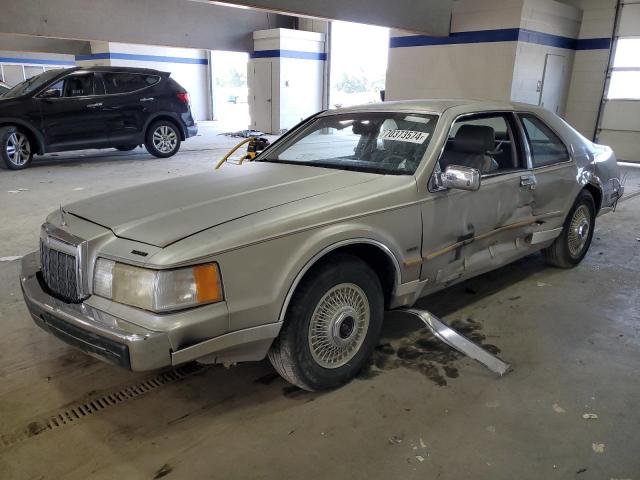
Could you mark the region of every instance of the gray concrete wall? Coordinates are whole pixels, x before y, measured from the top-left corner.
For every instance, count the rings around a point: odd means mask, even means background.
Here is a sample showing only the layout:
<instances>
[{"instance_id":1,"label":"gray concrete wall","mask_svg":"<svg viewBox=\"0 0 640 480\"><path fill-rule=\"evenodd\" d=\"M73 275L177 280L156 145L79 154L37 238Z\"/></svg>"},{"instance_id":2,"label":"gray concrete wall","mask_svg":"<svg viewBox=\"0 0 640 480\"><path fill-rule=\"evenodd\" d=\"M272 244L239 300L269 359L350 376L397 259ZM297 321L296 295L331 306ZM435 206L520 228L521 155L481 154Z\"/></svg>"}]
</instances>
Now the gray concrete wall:
<instances>
[{"instance_id":1,"label":"gray concrete wall","mask_svg":"<svg viewBox=\"0 0 640 480\"><path fill-rule=\"evenodd\" d=\"M452 4L452 0L393 0L327 0L319 1L297 0L224 0L229 3L253 7L276 12L285 12L299 15L332 20L341 20L402 29L419 33L426 33L439 36L448 36L449 30Z\"/></svg>"},{"instance_id":2,"label":"gray concrete wall","mask_svg":"<svg viewBox=\"0 0 640 480\"><path fill-rule=\"evenodd\" d=\"M184 0L104 0L2 0L2 14L0 18L0 33L72 39L121 42L181 47L251 52L253 31L272 28L293 28L294 18L269 13Z\"/></svg>"}]
</instances>

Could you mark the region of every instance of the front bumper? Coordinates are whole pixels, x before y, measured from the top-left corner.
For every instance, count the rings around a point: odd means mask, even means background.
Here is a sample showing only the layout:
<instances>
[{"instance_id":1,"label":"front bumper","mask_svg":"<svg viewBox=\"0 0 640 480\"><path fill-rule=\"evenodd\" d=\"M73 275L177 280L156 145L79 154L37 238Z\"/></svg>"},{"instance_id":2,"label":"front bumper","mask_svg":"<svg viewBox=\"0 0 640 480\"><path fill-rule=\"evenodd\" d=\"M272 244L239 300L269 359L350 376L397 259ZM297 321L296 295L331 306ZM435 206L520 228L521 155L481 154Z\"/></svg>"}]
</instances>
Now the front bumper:
<instances>
[{"instance_id":1,"label":"front bumper","mask_svg":"<svg viewBox=\"0 0 640 480\"><path fill-rule=\"evenodd\" d=\"M172 352L169 338L166 332L159 332L148 330L82 303L74 304L66 303L48 294L43 288L38 277L39 265L37 253L33 253L22 258L20 280L25 302L32 317L37 325L69 344L74 346L95 357L134 371L143 371L161 368L172 364Z\"/></svg>"}]
</instances>

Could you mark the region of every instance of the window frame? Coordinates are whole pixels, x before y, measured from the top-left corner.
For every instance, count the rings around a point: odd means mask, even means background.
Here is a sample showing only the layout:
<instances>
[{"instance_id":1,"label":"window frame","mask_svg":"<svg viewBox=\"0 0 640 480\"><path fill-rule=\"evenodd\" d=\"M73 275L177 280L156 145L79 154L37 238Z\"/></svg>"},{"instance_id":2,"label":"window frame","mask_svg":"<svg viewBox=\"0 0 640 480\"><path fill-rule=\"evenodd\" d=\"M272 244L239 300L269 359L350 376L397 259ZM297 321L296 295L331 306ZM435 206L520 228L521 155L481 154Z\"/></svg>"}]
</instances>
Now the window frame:
<instances>
[{"instance_id":1,"label":"window frame","mask_svg":"<svg viewBox=\"0 0 640 480\"><path fill-rule=\"evenodd\" d=\"M428 191L432 193L447 191L450 189L443 187L438 187L436 181L436 175L441 172L440 165L440 161L443 156L452 131L455 124L464 119L469 117L500 116L504 117L508 127L513 137L514 145L517 154L522 157L522 163L524 167L493 172L481 175L481 179L493 178L516 173L529 171L531 168L531 158L523 127L515 111L507 110L485 110L483 111L469 112L459 115L454 118L449 126L445 139L428 181Z\"/></svg>"},{"instance_id":2,"label":"window frame","mask_svg":"<svg viewBox=\"0 0 640 480\"><path fill-rule=\"evenodd\" d=\"M534 171L546 168L572 163L574 160L573 149L572 145L565 140L558 132L558 131L536 113L531 111L523 110L518 110L515 114L522 133L522 140L526 148L530 169ZM522 115L532 116L548 128L558 139L565 148L568 158L568 160L552 163L546 165L536 166L534 164L534 158L531 146L523 120Z\"/></svg>"},{"instance_id":3,"label":"window frame","mask_svg":"<svg viewBox=\"0 0 640 480\"><path fill-rule=\"evenodd\" d=\"M104 87L105 96L109 96L128 95L143 91L149 88L157 86L162 82L164 77L162 75L154 73L146 74L135 72L129 72L107 71L99 71L100 75L102 83ZM158 81L154 84L148 85L138 89L126 92L110 93L107 92L107 88L106 81L104 77L105 74L128 74L140 76L146 75L151 76L157 77Z\"/></svg>"}]
</instances>

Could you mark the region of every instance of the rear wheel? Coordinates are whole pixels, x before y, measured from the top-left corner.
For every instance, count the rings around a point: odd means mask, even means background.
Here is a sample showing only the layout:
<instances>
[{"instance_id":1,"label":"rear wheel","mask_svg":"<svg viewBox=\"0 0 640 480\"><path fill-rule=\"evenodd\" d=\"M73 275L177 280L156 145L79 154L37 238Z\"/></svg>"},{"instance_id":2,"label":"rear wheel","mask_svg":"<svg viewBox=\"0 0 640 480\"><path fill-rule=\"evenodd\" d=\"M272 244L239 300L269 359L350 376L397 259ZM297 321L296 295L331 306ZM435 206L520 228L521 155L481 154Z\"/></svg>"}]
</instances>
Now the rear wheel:
<instances>
[{"instance_id":1,"label":"rear wheel","mask_svg":"<svg viewBox=\"0 0 640 480\"><path fill-rule=\"evenodd\" d=\"M180 135L176 126L171 122L164 120L160 120L152 124L149 128L146 135L145 146L148 152L154 156L160 158L165 158L170 157L177 153L180 147L181 141Z\"/></svg>"},{"instance_id":2,"label":"rear wheel","mask_svg":"<svg viewBox=\"0 0 640 480\"><path fill-rule=\"evenodd\" d=\"M378 340L382 323L384 308L382 287L376 273L365 263L356 257L343 254L332 256L330 261L310 271L295 292L288 309L283 327L269 353L270 362L282 377L301 388L312 391L337 387L351 380L361 369L373 350Z\"/></svg>"},{"instance_id":3,"label":"rear wheel","mask_svg":"<svg viewBox=\"0 0 640 480\"><path fill-rule=\"evenodd\" d=\"M115 148L120 151L126 152L127 151L131 151L135 149L139 145L125 145L123 146L116 146Z\"/></svg>"},{"instance_id":4,"label":"rear wheel","mask_svg":"<svg viewBox=\"0 0 640 480\"><path fill-rule=\"evenodd\" d=\"M583 190L578 196L565 222L562 233L554 242L551 246L543 250L546 261L551 265L562 268L570 268L580 263L588 251L592 240L595 224L596 209L593 197L588 191Z\"/></svg>"},{"instance_id":5,"label":"rear wheel","mask_svg":"<svg viewBox=\"0 0 640 480\"><path fill-rule=\"evenodd\" d=\"M10 126L0 128L0 156L2 161L0 165L13 170L17 170L27 168L31 162L33 157L33 152L31 143L27 135L16 127Z\"/></svg>"}]
</instances>

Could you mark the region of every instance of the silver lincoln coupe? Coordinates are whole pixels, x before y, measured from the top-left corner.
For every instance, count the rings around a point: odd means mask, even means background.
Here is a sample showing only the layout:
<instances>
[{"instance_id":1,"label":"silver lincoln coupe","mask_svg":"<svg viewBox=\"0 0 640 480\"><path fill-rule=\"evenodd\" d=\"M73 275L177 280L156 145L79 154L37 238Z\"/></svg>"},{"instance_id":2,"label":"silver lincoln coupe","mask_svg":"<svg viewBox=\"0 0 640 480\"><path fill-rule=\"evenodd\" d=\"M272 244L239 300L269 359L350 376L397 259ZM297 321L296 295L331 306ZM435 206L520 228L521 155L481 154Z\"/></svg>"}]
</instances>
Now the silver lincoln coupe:
<instances>
[{"instance_id":1,"label":"silver lincoln coupe","mask_svg":"<svg viewBox=\"0 0 640 480\"><path fill-rule=\"evenodd\" d=\"M36 323L62 340L104 360L138 372L192 361L230 364L268 358L287 381L307 390L331 389L348 381L361 369L377 343L385 310L412 305L417 299L540 250L552 266L567 268L577 265L588 252L597 216L612 210L623 192L616 158L610 148L590 142L553 113L529 105L466 100L435 100L389 103L322 112L301 123L249 162L203 173L137 186L67 205L49 215L41 230L40 250L22 259L21 280L25 301Z\"/></svg>"}]
</instances>

